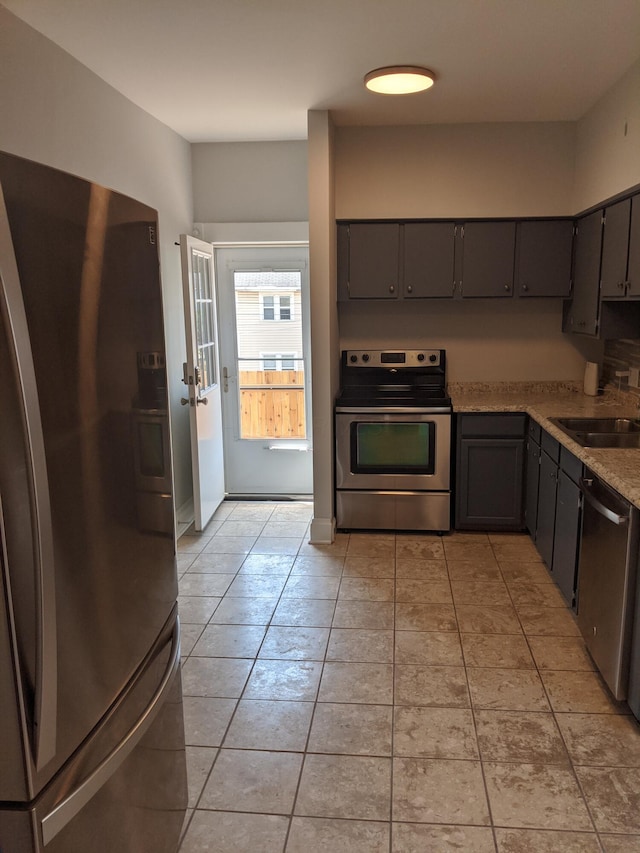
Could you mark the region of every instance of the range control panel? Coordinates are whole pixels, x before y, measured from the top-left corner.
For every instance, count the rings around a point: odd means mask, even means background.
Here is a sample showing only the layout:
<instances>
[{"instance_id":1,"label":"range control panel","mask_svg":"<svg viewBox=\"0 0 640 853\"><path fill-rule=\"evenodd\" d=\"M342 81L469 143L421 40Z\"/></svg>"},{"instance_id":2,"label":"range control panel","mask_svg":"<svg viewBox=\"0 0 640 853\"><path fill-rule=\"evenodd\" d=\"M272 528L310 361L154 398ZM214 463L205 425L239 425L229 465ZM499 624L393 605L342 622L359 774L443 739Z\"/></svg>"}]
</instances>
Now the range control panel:
<instances>
[{"instance_id":1,"label":"range control panel","mask_svg":"<svg viewBox=\"0 0 640 853\"><path fill-rule=\"evenodd\" d=\"M358 351L345 351L345 364L351 367L439 367L441 362L441 350L358 350Z\"/></svg>"}]
</instances>

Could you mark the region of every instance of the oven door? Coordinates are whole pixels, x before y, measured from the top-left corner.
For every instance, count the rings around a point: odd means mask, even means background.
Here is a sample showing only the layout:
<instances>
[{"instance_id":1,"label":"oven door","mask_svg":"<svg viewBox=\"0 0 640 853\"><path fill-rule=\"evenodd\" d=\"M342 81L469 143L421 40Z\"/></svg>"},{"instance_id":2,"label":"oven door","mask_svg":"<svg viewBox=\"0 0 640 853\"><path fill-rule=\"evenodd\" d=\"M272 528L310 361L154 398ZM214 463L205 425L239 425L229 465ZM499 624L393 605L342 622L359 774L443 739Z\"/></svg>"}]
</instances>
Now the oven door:
<instances>
[{"instance_id":1,"label":"oven door","mask_svg":"<svg viewBox=\"0 0 640 853\"><path fill-rule=\"evenodd\" d=\"M336 485L337 489L449 491L450 478L451 414L385 412L375 411L336 413Z\"/></svg>"}]
</instances>

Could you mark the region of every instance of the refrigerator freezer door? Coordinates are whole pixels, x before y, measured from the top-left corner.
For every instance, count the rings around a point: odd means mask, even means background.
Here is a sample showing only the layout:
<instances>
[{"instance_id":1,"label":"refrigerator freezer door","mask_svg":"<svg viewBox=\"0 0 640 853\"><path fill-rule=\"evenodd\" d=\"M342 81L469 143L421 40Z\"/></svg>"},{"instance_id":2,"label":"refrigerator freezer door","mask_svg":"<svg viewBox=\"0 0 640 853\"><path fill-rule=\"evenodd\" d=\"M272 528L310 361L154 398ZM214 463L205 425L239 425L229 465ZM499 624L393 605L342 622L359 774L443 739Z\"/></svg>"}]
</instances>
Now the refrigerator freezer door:
<instances>
[{"instance_id":1,"label":"refrigerator freezer door","mask_svg":"<svg viewBox=\"0 0 640 853\"><path fill-rule=\"evenodd\" d=\"M186 778L179 665L180 655L178 620L174 617L139 673L103 724L31 808L0 811L0 846L10 853L84 853L89 850L102 853L172 853L176 850L186 808ZM22 837L22 846L14 847L11 843L15 837Z\"/></svg>"},{"instance_id":2,"label":"refrigerator freezer door","mask_svg":"<svg viewBox=\"0 0 640 853\"><path fill-rule=\"evenodd\" d=\"M30 348L44 445L48 495L33 493L42 488L24 469L24 449L0 446L0 492L5 515L28 497L32 506L43 500L50 504L55 594L56 641L50 645L57 652L55 757L42 768L37 765L34 686L37 682L41 600L37 580L24 585L23 578L38 578L37 568L18 555L37 552L22 536L34 526L5 525L6 574L11 585L12 661L0 660L0 667L14 667L26 743L24 761L9 771L22 776L28 799L34 798L99 723L139 667L172 611L177 595L173 525L160 532L141 523L136 482L133 419L142 406L137 357L142 351L164 355L163 319L156 240L157 222L155 211L129 198L41 165L0 153L0 176L28 331L20 336L20 346ZM16 780L1 774L0 800L15 800ZM155 402L158 412L168 419L166 383ZM0 327L12 360L16 360L15 341ZM6 262L0 255L0 272Z\"/></svg>"}]
</instances>

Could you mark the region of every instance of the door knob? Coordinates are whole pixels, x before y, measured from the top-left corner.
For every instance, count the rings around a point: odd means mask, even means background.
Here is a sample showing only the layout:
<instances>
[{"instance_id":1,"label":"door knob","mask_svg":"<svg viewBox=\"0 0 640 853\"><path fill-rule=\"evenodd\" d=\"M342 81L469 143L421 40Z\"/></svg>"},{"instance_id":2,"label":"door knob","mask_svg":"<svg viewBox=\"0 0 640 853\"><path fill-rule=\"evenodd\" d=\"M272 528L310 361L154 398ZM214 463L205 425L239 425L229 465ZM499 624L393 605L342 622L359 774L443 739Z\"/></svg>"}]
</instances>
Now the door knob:
<instances>
[{"instance_id":1,"label":"door knob","mask_svg":"<svg viewBox=\"0 0 640 853\"><path fill-rule=\"evenodd\" d=\"M182 397L180 400L181 405L184 406L189 404L189 399L187 398Z\"/></svg>"},{"instance_id":2,"label":"door knob","mask_svg":"<svg viewBox=\"0 0 640 853\"><path fill-rule=\"evenodd\" d=\"M208 405L208 397L197 397L196 400L196 404L199 405Z\"/></svg>"}]
</instances>

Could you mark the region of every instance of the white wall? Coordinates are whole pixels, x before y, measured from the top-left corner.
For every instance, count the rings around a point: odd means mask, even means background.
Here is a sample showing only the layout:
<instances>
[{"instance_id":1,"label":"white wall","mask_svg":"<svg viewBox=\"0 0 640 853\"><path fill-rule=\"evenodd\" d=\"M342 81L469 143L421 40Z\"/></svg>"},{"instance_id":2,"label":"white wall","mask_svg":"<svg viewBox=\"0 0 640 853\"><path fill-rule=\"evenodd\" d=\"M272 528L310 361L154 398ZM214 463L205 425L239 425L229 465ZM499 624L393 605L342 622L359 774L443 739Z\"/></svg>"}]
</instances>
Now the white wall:
<instances>
[{"instance_id":1,"label":"white wall","mask_svg":"<svg viewBox=\"0 0 640 853\"><path fill-rule=\"evenodd\" d=\"M447 373L449 381L469 382L578 380L583 377L585 360L600 360L603 346L601 342L579 338L569 341L560 331L559 299L528 299L514 305L512 299L471 299L452 304L441 300L426 301L412 300L392 305L385 301L361 301L340 305L341 349L379 348L383 341L385 346L417 348L421 346L444 348L447 352Z\"/></svg>"},{"instance_id":2,"label":"white wall","mask_svg":"<svg viewBox=\"0 0 640 853\"><path fill-rule=\"evenodd\" d=\"M206 223L275 222L304 221L308 220L307 177L307 141L283 141L276 142L200 143L192 145L193 172L194 221Z\"/></svg>"},{"instance_id":3,"label":"white wall","mask_svg":"<svg viewBox=\"0 0 640 853\"><path fill-rule=\"evenodd\" d=\"M640 183L640 62L638 60L577 124L575 186L573 197L574 212L580 212L614 195Z\"/></svg>"},{"instance_id":4,"label":"white wall","mask_svg":"<svg viewBox=\"0 0 640 853\"><path fill-rule=\"evenodd\" d=\"M174 244L181 232L190 232L192 219L190 147L185 140L133 104L62 50L0 6L0 149L70 172L136 198L158 210L160 246L173 437L176 506L191 497L190 452L187 411L178 405L181 394L181 367L185 351L179 251Z\"/></svg>"},{"instance_id":5,"label":"white wall","mask_svg":"<svg viewBox=\"0 0 640 853\"><path fill-rule=\"evenodd\" d=\"M309 217L311 329L312 365L314 512L311 528L311 540L315 542L332 541L334 528L333 441L333 406L338 387L339 344L338 340L335 208L334 193L334 130L328 111L308 111L309 162Z\"/></svg>"},{"instance_id":6,"label":"white wall","mask_svg":"<svg viewBox=\"0 0 640 853\"><path fill-rule=\"evenodd\" d=\"M572 215L575 125L568 123L477 124L394 127L342 127L336 129L336 218L417 217L502 217Z\"/></svg>"},{"instance_id":7,"label":"white wall","mask_svg":"<svg viewBox=\"0 0 640 853\"><path fill-rule=\"evenodd\" d=\"M461 217L512 217L573 215L575 125L571 123L488 124L406 127L337 128L336 133L336 218ZM597 360L601 357L602 344L562 334L562 300L508 299L462 301L426 301L341 304L340 309L340 348L383 345L404 346L428 345L447 348L449 379L458 381L547 380L578 380L583 374L585 358Z\"/></svg>"}]
</instances>

